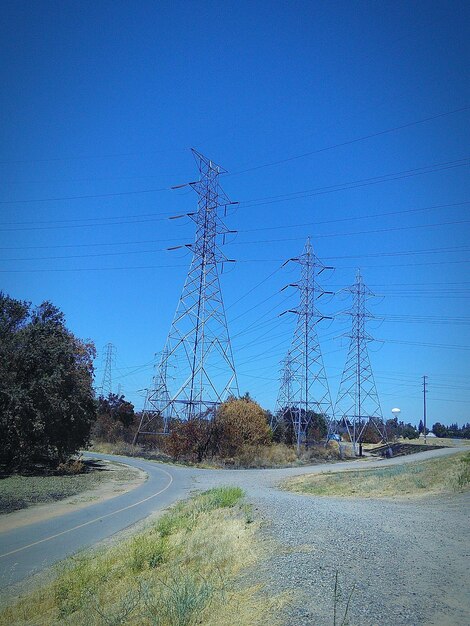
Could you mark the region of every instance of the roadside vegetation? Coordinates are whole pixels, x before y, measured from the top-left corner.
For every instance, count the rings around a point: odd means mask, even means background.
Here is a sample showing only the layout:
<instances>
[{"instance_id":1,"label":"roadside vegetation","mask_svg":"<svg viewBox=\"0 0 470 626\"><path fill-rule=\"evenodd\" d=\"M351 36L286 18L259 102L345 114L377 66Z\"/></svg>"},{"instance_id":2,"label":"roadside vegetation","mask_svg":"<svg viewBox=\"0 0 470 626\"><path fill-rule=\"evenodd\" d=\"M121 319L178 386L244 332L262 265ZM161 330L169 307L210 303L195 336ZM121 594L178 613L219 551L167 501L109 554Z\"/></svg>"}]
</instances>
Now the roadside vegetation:
<instances>
[{"instance_id":1,"label":"roadside vegetation","mask_svg":"<svg viewBox=\"0 0 470 626\"><path fill-rule=\"evenodd\" d=\"M198 624L217 626L277 624L276 613L280 600L267 598L258 584L241 582L240 574L263 556L256 538L257 525L254 521L250 507L242 501L243 491L236 487L218 487L176 505L144 531L105 550L69 559L57 569L57 577L47 585L22 597L13 604L0 610L0 625L5 626L12 624L42 626L76 625L105 626L111 625L168 626L192 626Z\"/></svg>"},{"instance_id":2,"label":"roadside vegetation","mask_svg":"<svg viewBox=\"0 0 470 626\"><path fill-rule=\"evenodd\" d=\"M260 468L287 467L340 459L338 444L331 441L326 448L323 442L327 433L327 424L324 416L312 413L307 438L308 445L297 454L292 422L288 415L281 421L274 432L269 427L271 415L247 394L239 398L231 397L212 414L188 421L174 421L171 425L170 434L165 436L146 436L139 439L137 444L133 443L140 418L140 413L125 424L117 412L111 413L108 408L116 400L110 397L108 405L100 401L101 411L92 432L92 447L93 451L135 456L162 461L196 464L203 467Z\"/></svg>"},{"instance_id":3,"label":"roadside vegetation","mask_svg":"<svg viewBox=\"0 0 470 626\"><path fill-rule=\"evenodd\" d=\"M427 437L426 441L426 445L431 447L435 446L440 447L459 447L470 446L470 438L457 438L431 437ZM422 435L420 438L412 441L408 441L407 443L422 446L424 443L424 438Z\"/></svg>"},{"instance_id":4,"label":"roadside vegetation","mask_svg":"<svg viewBox=\"0 0 470 626\"><path fill-rule=\"evenodd\" d=\"M76 338L66 327L63 313L48 301L33 309L30 303L16 300L0 292L0 469L1 473L22 472L33 467L56 467L67 460L82 447L88 443L91 425L96 418L96 408L93 386L93 359L96 353L93 344Z\"/></svg>"},{"instance_id":5,"label":"roadside vegetation","mask_svg":"<svg viewBox=\"0 0 470 626\"><path fill-rule=\"evenodd\" d=\"M58 501L95 489L106 483L111 482L117 486L126 485L140 475L138 471L128 466L116 463L110 464L102 462L81 461L77 460L66 465L66 467L48 475L32 475L28 476L16 475L0 478L0 515L29 507L33 505L42 504Z\"/></svg>"},{"instance_id":6,"label":"roadside vegetation","mask_svg":"<svg viewBox=\"0 0 470 626\"><path fill-rule=\"evenodd\" d=\"M291 479L283 483L284 489L306 494L320 496L373 498L380 497L414 496L453 493L468 490L470 486L470 453L466 452L444 458L381 468L338 472L304 476Z\"/></svg>"},{"instance_id":7,"label":"roadside vegetation","mask_svg":"<svg viewBox=\"0 0 470 626\"><path fill-rule=\"evenodd\" d=\"M100 441L93 443L92 451L99 453L120 455L146 459L161 462L171 463L175 462L186 465L196 465L203 468L230 469L242 469L296 467L305 465L335 461L348 456L340 457L339 448L336 442L330 442L326 448L323 444L314 444L307 449L302 450L299 456L294 447L285 444L272 442L268 445L260 446L245 445L234 457L224 458L215 456L207 458L200 463L189 457L184 457L176 459L168 454L163 453L160 448L139 444L134 445L126 442L117 442L113 443Z\"/></svg>"}]
</instances>

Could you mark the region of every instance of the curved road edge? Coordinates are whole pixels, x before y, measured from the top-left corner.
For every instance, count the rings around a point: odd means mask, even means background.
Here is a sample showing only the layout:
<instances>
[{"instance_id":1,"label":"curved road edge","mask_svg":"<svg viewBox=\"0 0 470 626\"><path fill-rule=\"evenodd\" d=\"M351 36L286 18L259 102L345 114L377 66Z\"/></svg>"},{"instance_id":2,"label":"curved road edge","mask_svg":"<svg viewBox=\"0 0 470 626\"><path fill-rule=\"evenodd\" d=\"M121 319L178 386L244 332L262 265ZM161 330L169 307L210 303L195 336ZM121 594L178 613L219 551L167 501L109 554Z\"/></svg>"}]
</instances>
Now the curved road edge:
<instances>
[{"instance_id":1,"label":"curved road edge","mask_svg":"<svg viewBox=\"0 0 470 626\"><path fill-rule=\"evenodd\" d=\"M148 479L138 487L106 501L95 503L81 509L12 530L0 533L0 589L10 586L65 558L102 541L142 520L152 514L163 510L178 500L188 496L192 481L191 472L184 468L164 467L160 464L137 459L107 455L87 453L87 458L97 458L118 461L143 470L148 474Z\"/></svg>"}]
</instances>

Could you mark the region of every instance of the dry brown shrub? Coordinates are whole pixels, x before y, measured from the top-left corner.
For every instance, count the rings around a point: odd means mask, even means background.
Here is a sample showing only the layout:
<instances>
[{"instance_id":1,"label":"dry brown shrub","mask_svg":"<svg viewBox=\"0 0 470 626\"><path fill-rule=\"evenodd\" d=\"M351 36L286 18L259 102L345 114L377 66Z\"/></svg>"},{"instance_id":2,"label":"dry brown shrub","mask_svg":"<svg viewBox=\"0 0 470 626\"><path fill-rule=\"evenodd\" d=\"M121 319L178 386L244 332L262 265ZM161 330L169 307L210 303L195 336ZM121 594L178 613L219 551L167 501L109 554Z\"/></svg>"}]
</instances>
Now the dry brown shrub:
<instances>
[{"instance_id":1,"label":"dry brown shrub","mask_svg":"<svg viewBox=\"0 0 470 626\"><path fill-rule=\"evenodd\" d=\"M216 451L219 456L224 458L236 456L245 446L261 446L271 443L272 434L267 421L267 415L260 405L251 399L243 398L237 399L233 398L227 401L220 406L214 421Z\"/></svg>"},{"instance_id":2,"label":"dry brown shrub","mask_svg":"<svg viewBox=\"0 0 470 626\"><path fill-rule=\"evenodd\" d=\"M55 472L60 475L75 475L79 474L84 473L85 469L85 465L80 459L76 459L65 462L59 464L56 469Z\"/></svg>"},{"instance_id":3,"label":"dry brown shrub","mask_svg":"<svg viewBox=\"0 0 470 626\"><path fill-rule=\"evenodd\" d=\"M185 422L178 422L173 425L169 435L164 441L164 451L175 459L184 460L194 462L200 462L208 456L210 456L214 433L213 422L203 419L193 419Z\"/></svg>"},{"instance_id":4,"label":"dry brown shrub","mask_svg":"<svg viewBox=\"0 0 470 626\"><path fill-rule=\"evenodd\" d=\"M289 466L297 462L297 457L295 449L284 444L277 444L253 446L247 444L241 448L237 455L233 459L233 463L236 467L253 468L265 468Z\"/></svg>"},{"instance_id":5,"label":"dry brown shrub","mask_svg":"<svg viewBox=\"0 0 470 626\"><path fill-rule=\"evenodd\" d=\"M373 424L369 422L364 430L361 438L363 443L367 443L376 444L381 442L382 438L377 429Z\"/></svg>"},{"instance_id":6,"label":"dry brown shrub","mask_svg":"<svg viewBox=\"0 0 470 626\"><path fill-rule=\"evenodd\" d=\"M320 445L314 445L310 447L306 450L302 452L300 456L300 460L305 463L312 462L322 462L332 460L338 460L340 457L338 446L333 446L329 443L327 447Z\"/></svg>"}]
</instances>

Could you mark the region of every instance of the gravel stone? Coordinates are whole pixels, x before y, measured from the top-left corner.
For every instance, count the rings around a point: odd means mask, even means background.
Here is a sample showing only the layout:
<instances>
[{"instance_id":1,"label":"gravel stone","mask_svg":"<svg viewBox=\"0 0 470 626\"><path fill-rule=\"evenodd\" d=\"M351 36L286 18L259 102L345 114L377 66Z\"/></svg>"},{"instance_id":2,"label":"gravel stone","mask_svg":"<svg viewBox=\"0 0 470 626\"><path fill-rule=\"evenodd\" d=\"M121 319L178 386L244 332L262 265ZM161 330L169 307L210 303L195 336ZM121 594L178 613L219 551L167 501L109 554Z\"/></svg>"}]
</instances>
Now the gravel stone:
<instances>
[{"instance_id":1,"label":"gravel stone","mask_svg":"<svg viewBox=\"0 0 470 626\"><path fill-rule=\"evenodd\" d=\"M195 487L203 490L219 484L240 485L246 492L248 501L254 505L255 517L262 520L262 536L272 548L270 555L253 574L257 581L264 580L268 592L275 594L294 590L293 599L282 616L286 626L333 625L335 575L338 571L337 624L341 624L349 595L352 590L347 623L353 626L419 626L470 625L470 536L468 519L470 493L405 499L382 499L336 498L307 496L280 490L277 486L285 477L314 472L331 471L331 466L275 470L198 471L195 475ZM420 460L429 457L428 453L420 453ZM392 464L404 461L393 458Z\"/></svg>"}]
</instances>

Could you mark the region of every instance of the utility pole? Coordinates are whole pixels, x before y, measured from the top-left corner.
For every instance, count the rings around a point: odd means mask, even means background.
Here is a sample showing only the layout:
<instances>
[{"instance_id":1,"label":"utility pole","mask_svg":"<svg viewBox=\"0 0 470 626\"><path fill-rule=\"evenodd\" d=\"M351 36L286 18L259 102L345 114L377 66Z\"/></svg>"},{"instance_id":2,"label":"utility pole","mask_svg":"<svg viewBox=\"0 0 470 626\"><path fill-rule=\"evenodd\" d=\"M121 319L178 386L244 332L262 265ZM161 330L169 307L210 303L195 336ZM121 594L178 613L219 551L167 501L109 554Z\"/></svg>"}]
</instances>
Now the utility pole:
<instances>
[{"instance_id":1,"label":"utility pole","mask_svg":"<svg viewBox=\"0 0 470 626\"><path fill-rule=\"evenodd\" d=\"M427 384L427 380L428 376L427 375L423 375L423 413L424 435L424 444L426 445L427 441L426 424L426 400Z\"/></svg>"},{"instance_id":2,"label":"utility pole","mask_svg":"<svg viewBox=\"0 0 470 626\"><path fill-rule=\"evenodd\" d=\"M224 244L226 235L235 232L228 229L223 222L220 213L225 217L229 205L238 204L230 201L220 186L219 177L225 170L192 148L199 172L199 181L187 183L198 195L197 211L172 218L189 217L196 225L195 242L169 249L185 248L193 252L192 260L170 329L154 383L153 389L148 396L148 410L144 411L136 438L141 434L167 434L173 419L188 420L199 418L211 419L218 405L230 396L239 394L238 386L219 278L219 266L223 271L224 263L234 262L223 254L218 245L219 237ZM169 367L172 373L171 380L168 374Z\"/></svg>"},{"instance_id":3,"label":"utility pole","mask_svg":"<svg viewBox=\"0 0 470 626\"><path fill-rule=\"evenodd\" d=\"M344 290L352 294L353 298L352 308L344 313L351 315L352 323L351 333L347 335L350 339L348 355L342 376L334 411L335 416L341 416L336 422L335 426L344 425L348 433L353 446L354 454L362 445L364 432L369 424L373 424L383 441L387 442L387 437L380 402L377 391L368 352L367 344L374 339L365 331L366 320L373 317L366 307L367 298L375 296L364 283L360 270L357 270L355 284Z\"/></svg>"},{"instance_id":4,"label":"utility pole","mask_svg":"<svg viewBox=\"0 0 470 626\"><path fill-rule=\"evenodd\" d=\"M290 284L283 288L292 287L299 289L300 301L298 307L281 313L293 313L298 317L292 340L284 365L275 415L274 429L283 419L291 421L296 441L297 453L306 441L308 428L314 415L318 414L325 418L329 428L329 422L332 418L332 408L331 397L315 324L324 319L332 319L319 313L316 304L317 300L324 295L332 293L323 290L317 282L317 278L323 271L331 268L322 264L315 254L309 238L308 237L303 253L298 257L289 259L284 265L291 261L300 264L300 282Z\"/></svg>"}]
</instances>

